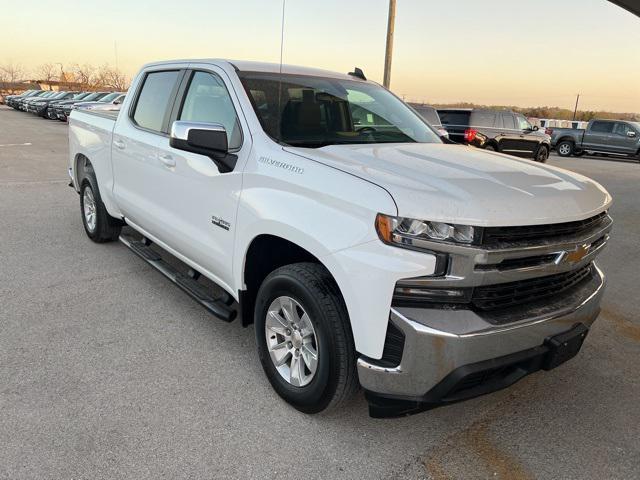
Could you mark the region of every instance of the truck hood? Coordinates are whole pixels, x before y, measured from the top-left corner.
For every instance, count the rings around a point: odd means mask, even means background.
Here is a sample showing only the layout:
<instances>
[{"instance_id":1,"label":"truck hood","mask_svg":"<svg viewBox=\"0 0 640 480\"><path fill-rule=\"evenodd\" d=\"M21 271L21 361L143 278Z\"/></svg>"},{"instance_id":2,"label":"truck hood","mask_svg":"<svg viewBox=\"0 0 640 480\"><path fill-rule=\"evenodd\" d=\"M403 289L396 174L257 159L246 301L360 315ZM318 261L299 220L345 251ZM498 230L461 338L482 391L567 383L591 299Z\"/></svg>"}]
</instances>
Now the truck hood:
<instances>
[{"instance_id":1,"label":"truck hood","mask_svg":"<svg viewBox=\"0 0 640 480\"><path fill-rule=\"evenodd\" d=\"M606 209L611 202L611 197L603 187L587 177L558 168L502 154L460 145L416 143L401 144L333 145L317 149L286 147L287 151L341 170L376 184L388 191L396 203L399 216L481 226L511 226L563 222L585 219Z\"/></svg>"}]
</instances>

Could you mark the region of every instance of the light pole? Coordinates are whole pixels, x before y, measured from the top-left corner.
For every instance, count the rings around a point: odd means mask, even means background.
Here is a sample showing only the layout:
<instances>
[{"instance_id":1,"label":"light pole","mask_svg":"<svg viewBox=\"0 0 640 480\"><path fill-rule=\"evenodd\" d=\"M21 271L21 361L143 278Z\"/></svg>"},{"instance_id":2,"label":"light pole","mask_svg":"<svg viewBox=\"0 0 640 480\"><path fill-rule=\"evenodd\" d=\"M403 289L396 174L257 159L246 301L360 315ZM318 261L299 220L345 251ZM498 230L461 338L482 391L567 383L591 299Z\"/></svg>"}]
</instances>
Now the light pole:
<instances>
[{"instance_id":1,"label":"light pole","mask_svg":"<svg viewBox=\"0 0 640 480\"><path fill-rule=\"evenodd\" d=\"M386 43L385 60L384 71L383 86L388 89L390 85L390 80L393 46L394 26L395 22L396 0L389 0L389 6L388 21Z\"/></svg>"}]
</instances>

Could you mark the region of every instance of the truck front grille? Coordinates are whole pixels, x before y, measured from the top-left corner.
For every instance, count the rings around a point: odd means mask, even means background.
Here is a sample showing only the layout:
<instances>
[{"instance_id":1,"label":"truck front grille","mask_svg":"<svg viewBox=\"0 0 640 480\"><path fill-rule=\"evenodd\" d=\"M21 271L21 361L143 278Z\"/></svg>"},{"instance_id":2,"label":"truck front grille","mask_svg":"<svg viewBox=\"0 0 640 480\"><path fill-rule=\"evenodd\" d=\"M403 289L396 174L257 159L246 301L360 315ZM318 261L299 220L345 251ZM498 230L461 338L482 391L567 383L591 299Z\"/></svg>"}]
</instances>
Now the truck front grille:
<instances>
[{"instance_id":1,"label":"truck front grille","mask_svg":"<svg viewBox=\"0 0 640 480\"><path fill-rule=\"evenodd\" d=\"M528 241L534 241L538 242L542 241L553 240L562 237L570 237L580 235L590 231L610 221L610 218L606 211L584 220L554 224L519 226L495 227L487 227L483 229L482 245L491 246L503 244L511 244Z\"/></svg>"},{"instance_id":2,"label":"truck front grille","mask_svg":"<svg viewBox=\"0 0 640 480\"><path fill-rule=\"evenodd\" d=\"M577 270L554 275L488 286L474 287L470 302L475 310L488 311L507 308L528 303L546 298L561 296L568 290L591 278L592 270L592 265L590 264Z\"/></svg>"}]
</instances>

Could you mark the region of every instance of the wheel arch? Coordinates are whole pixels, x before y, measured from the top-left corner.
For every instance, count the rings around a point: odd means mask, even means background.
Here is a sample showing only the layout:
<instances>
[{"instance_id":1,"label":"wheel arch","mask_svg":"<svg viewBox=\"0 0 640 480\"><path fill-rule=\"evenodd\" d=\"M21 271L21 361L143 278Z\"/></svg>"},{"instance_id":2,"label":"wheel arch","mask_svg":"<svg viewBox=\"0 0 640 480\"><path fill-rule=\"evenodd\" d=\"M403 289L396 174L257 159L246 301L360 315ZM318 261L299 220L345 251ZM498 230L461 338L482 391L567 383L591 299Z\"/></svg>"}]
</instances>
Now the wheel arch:
<instances>
[{"instance_id":1,"label":"wheel arch","mask_svg":"<svg viewBox=\"0 0 640 480\"><path fill-rule=\"evenodd\" d=\"M575 138L574 138L570 136L563 136L556 141L556 146L565 141L567 141L571 143L575 146L576 142Z\"/></svg>"},{"instance_id":2,"label":"wheel arch","mask_svg":"<svg viewBox=\"0 0 640 480\"><path fill-rule=\"evenodd\" d=\"M238 292L241 309L241 320L243 327L253 323L253 318L256 296L260 286L269 273L282 266L302 262L317 263L325 268L335 283L344 302L344 295L335 277L326 264L322 262L320 254L311 251L295 242L270 233L263 233L256 236L249 242L242 258L242 266L241 271L242 277L241 284L245 287Z\"/></svg>"}]
</instances>

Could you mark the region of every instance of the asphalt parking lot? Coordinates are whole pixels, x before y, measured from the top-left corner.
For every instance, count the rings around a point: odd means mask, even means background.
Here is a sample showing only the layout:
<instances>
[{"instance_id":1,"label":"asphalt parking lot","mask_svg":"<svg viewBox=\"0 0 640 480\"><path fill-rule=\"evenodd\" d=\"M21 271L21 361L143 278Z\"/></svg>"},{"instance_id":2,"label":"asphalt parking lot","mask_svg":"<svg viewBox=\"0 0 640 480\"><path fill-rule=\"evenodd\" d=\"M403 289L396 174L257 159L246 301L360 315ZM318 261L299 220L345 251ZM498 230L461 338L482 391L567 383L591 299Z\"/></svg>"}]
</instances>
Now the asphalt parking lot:
<instances>
[{"instance_id":1,"label":"asphalt parking lot","mask_svg":"<svg viewBox=\"0 0 640 480\"><path fill-rule=\"evenodd\" d=\"M390 479L403 478L628 479L640 477L640 297L637 292L640 267L640 223L638 215L640 164L592 158L561 159L553 156L550 163L597 179L615 196L611 212L616 223L611 244L599 261L609 280L601 314L578 357L555 370L530 376L508 390L406 418L379 420L369 418L364 398L358 398L345 410L325 416L306 416L289 407L275 395L263 374L254 349L253 329L218 321L119 243L99 245L90 242L82 229L77 196L67 185L67 125L0 107L0 479L68 478L73 479L219 478Z\"/></svg>"}]
</instances>

